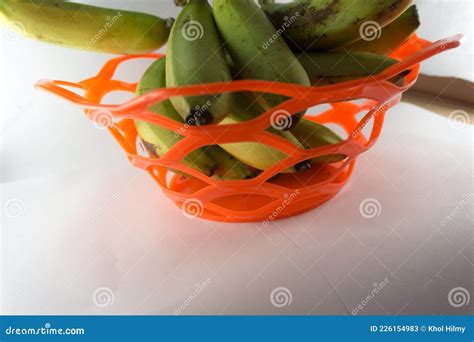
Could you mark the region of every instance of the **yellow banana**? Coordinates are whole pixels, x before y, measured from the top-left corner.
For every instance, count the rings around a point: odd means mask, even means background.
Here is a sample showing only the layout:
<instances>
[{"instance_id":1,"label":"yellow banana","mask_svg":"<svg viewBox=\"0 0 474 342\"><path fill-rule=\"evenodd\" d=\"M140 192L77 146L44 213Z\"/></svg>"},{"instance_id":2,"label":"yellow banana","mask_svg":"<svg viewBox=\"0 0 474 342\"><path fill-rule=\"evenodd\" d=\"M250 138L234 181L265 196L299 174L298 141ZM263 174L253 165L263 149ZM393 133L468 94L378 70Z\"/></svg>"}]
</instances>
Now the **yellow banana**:
<instances>
[{"instance_id":1,"label":"yellow banana","mask_svg":"<svg viewBox=\"0 0 474 342\"><path fill-rule=\"evenodd\" d=\"M66 1L54 0L0 0L0 20L9 25L15 26L17 30L29 37L49 43L80 49L119 54L137 54L150 52L158 49L166 43L169 33L172 20L167 20L148 14L115 9L104 8Z\"/></svg>"}]
</instances>

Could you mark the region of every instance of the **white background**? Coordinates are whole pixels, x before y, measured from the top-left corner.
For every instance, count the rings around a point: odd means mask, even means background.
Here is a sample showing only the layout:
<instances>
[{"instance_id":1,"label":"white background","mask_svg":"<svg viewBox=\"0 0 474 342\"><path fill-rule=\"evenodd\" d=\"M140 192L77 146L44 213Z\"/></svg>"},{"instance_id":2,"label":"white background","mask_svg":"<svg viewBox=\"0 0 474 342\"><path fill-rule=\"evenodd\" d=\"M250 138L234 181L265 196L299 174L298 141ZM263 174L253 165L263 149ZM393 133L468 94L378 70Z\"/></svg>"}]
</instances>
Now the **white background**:
<instances>
[{"instance_id":1,"label":"white background","mask_svg":"<svg viewBox=\"0 0 474 342\"><path fill-rule=\"evenodd\" d=\"M381 139L372 150L360 158L351 181L337 197L319 209L264 227L260 224L222 224L184 217L143 171L133 168L111 137L84 118L80 110L56 98L32 89L36 80L44 78L78 81L93 75L110 56L69 50L3 34L1 57L2 130L1 134L2 220L2 314L172 314L183 304L182 314L349 314L373 291L373 284L389 279L388 284L366 304L360 314L472 314L472 303L457 309L448 303L448 292L459 286L473 294L473 237L472 162L473 127L466 125L459 127L449 120L404 102L388 113ZM145 10L167 17L176 12L167 2L133 2L133 8ZM271 304L270 294L276 287L285 287L291 292L292 302L280 309ZM370 219L364 218L359 211L360 202L372 197L380 203L379 215ZM120 71L118 78L135 81L148 64L143 61ZM448 65L457 53L449 52L432 60L432 65ZM7 204L18 203L21 215L14 217ZM439 39L451 33L445 26L437 25ZM197 294L197 286L208 279L208 284Z\"/></svg>"}]
</instances>

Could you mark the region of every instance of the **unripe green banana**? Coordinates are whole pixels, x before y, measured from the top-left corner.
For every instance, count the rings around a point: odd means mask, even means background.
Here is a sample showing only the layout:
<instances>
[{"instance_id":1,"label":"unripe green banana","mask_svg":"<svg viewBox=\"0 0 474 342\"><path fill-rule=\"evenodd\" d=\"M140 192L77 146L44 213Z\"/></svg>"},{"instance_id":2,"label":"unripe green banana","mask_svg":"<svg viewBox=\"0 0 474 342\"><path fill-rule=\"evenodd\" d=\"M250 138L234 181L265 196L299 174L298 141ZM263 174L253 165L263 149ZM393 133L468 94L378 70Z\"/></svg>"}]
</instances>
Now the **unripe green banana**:
<instances>
[{"instance_id":1,"label":"unripe green banana","mask_svg":"<svg viewBox=\"0 0 474 342\"><path fill-rule=\"evenodd\" d=\"M380 38L372 41L362 39L338 49L342 51L359 51L380 54L389 54L406 41L416 30L420 26L420 22L416 5L412 5L399 17L394 21L386 26L381 31Z\"/></svg>"},{"instance_id":2,"label":"unripe green banana","mask_svg":"<svg viewBox=\"0 0 474 342\"><path fill-rule=\"evenodd\" d=\"M291 133L302 143L305 148L315 148L339 143L343 141L343 139L329 128L323 125L321 125L311 120L303 118L296 126L291 129ZM345 159L345 155L337 154L339 155L325 155L311 159L311 161L316 164L325 164L338 162Z\"/></svg>"},{"instance_id":3,"label":"unripe green banana","mask_svg":"<svg viewBox=\"0 0 474 342\"><path fill-rule=\"evenodd\" d=\"M13 25L26 36L46 42L73 48L119 54L137 54L150 52L158 49L166 43L169 33L171 20L165 20L152 15L123 10L111 9L59 0L0 0L0 20L9 25Z\"/></svg>"},{"instance_id":4,"label":"unripe green banana","mask_svg":"<svg viewBox=\"0 0 474 342\"><path fill-rule=\"evenodd\" d=\"M292 48L304 51L327 50L334 49L371 35L397 18L410 4L412 0L366 0L362 1L348 0L306 0L285 4L267 4L262 7L276 28L282 28L282 33Z\"/></svg>"},{"instance_id":5,"label":"unripe green banana","mask_svg":"<svg viewBox=\"0 0 474 342\"><path fill-rule=\"evenodd\" d=\"M247 166L236 160L218 146L208 146L193 151L183 159L183 163L201 172L205 175L220 179L244 179L251 178L253 175ZM157 157L164 155L175 144L184 138L177 133L151 123L137 120L135 123L138 133L144 144L148 152ZM165 87L166 82L165 69L165 58L161 58L153 63L146 71L139 82L137 89L137 94L141 95L158 88ZM171 119L178 122L183 123L182 119L176 111L169 100L164 100L150 107L151 110Z\"/></svg>"},{"instance_id":6,"label":"unripe green banana","mask_svg":"<svg viewBox=\"0 0 474 342\"><path fill-rule=\"evenodd\" d=\"M182 10L175 22L171 31L168 46L167 63L166 67L167 87L176 87L217 82L227 82L231 80L230 72L226 61L222 44L213 18L212 9L206 0L189 0ZM232 100L231 92L218 94L197 96L175 96L171 98L172 104L188 125L204 125L221 121L230 111Z\"/></svg>"},{"instance_id":7,"label":"unripe green banana","mask_svg":"<svg viewBox=\"0 0 474 342\"><path fill-rule=\"evenodd\" d=\"M183 137L176 133L160 126L144 121L135 120L135 124L137 131L145 146L148 152L157 157L162 156L169 151L171 147L183 138ZM146 71L142 77L137 87L136 93L139 95L144 94L155 89L164 87L166 83L165 78L165 58L161 58L153 63ZM208 176L212 176L217 168L217 164L213 159L206 155L205 151L201 148L192 152L183 159L183 163L199 171ZM181 117L176 113L169 100L164 100L150 107L151 111L156 112L178 122L182 122Z\"/></svg>"},{"instance_id":8,"label":"unripe green banana","mask_svg":"<svg viewBox=\"0 0 474 342\"><path fill-rule=\"evenodd\" d=\"M291 83L309 86L310 82L305 71L285 42L277 33L275 29L263 12L253 0L214 0L214 15L218 29L225 42L226 47L241 78ZM255 95L260 105L267 110L274 107L287 99L283 96L265 93L260 93ZM291 121L296 124L298 117Z\"/></svg>"},{"instance_id":9,"label":"unripe green banana","mask_svg":"<svg viewBox=\"0 0 474 342\"><path fill-rule=\"evenodd\" d=\"M389 57L382 55L364 52L357 52L314 52L298 54L298 59L305 69L310 79L312 85L322 85L331 84L378 74L387 68L397 63L398 61Z\"/></svg>"},{"instance_id":10,"label":"unripe green banana","mask_svg":"<svg viewBox=\"0 0 474 342\"><path fill-rule=\"evenodd\" d=\"M227 152L246 164L260 170L265 170L287 158L285 153L271 146L260 143L251 141L245 142L223 144L219 145ZM246 94L236 93L232 113L223 120L221 124L236 124L253 119L263 112L257 103L252 101ZM266 130L287 140L300 148L305 148L289 131L281 131L271 127ZM283 171L283 173L298 172L309 170L312 165L307 161L303 161Z\"/></svg>"}]
</instances>

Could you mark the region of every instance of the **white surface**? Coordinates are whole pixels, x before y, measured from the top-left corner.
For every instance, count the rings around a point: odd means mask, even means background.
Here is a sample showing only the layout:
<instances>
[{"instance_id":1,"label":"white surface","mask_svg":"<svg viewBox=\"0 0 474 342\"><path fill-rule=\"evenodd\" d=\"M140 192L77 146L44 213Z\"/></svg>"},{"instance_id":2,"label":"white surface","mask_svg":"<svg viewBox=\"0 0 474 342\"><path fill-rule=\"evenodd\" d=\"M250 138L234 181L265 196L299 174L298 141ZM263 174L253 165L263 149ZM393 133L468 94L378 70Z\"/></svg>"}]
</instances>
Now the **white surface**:
<instances>
[{"instance_id":1,"label":"white surface","mask_svg":"<svg viewBox=\"0 0 474 342\"><path fill-rule=\"evenodd\" d=\"M6 96L2 98L1 174L2 178L2 293L1 314L172 314L183 304L182 314L348 314L372 292L374 282L390 281L362 310L360 314L383 314L388 313L461 314L472 313L472 304L455 309L447 301L451 288L464 287L473 297L473 202L472 198L473 126L457 129L446 119L414 106L402 103L388 114L381 139L371 151L360 158L352 180L336 198L317 210L264 227L260 224L223 224L187 218L166 198L143 171L133 168L111 137L84 118L81 111L47 94L37 92L31 87L37 79L48 78L78 81L95 73L108 56L77 52L20 39L3 41L2 86L8 85ZM277 287L286 287L292 294L292 304L279 309L271 305L270 294ZM360 216L359 205L365 198L376 198L381 205L380 215L370 219ZM103 307L93 304L94 292L103 287L109 288L114 300ZM120 74L125 79L136 79L145 67L144 61L140 67L130 68ZM14 211L11 200L18 200L22 215L9 218ZM441 223L449 216L453 216L444 228ZM447 55L436 60L450 59Z\"/></svg>"},{"instance_id":2,"label":"white surface","mask_svg":"<svg viewBox=\"0 0 474 342\"><path fill-rule=\"evenodd\" d=\"M471 0L416 0L420 15L421 25L417 33L424 38L433 41L460 33L466 35L463 39L463 45L454 51L449 59L428 61L423 65L422 72L430 75L462 78L474 82L474 73L472 60L474 60L474 2Z\"/></svg>"}]
</instances>

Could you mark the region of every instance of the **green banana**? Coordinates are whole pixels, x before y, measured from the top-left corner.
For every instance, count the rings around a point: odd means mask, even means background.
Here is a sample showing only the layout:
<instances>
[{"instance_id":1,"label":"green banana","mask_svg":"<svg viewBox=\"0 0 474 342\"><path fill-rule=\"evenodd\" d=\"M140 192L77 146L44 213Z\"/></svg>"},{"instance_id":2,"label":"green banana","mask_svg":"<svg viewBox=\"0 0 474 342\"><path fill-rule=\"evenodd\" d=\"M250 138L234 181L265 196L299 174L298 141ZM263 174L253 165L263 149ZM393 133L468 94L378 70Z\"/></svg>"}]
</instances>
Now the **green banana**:
<instances>
[{"instance_id":1,"label":"green banana","mask_svg":"<svg viewBox=\"0 0 474 342\"><path fill-rule=\"evenodd\" d=\"M323 85L336 83L362 77L365 77L378 74L387 68L397 63L398 61L389 57L382 55L364 52L357 52L314 52L298 54L298 59L305 69L310 79L312 85Z\"/></svg>"},{"instance_id":2,"label":"green banana","mask_svg":"<svg viewBox=\"0 0 474 342\"><path fill-rule=\"evenodd\" d=\"M321 125L311 120L303 118L296 126L291 129L291 133L302 143L305 148L313 148L325 146L342 142L344 140L329 128L323 125ZM338 162L345 159L345 155L337 154L339 155L326 155L314 158L311 161L316 164L325 164Z\"/></svg>"},{"instance_id":3,"label":"green banana","mask_svg":"<svg viewBox=\"0 0 474 342\"><path fill-rule=\"evenodd\" d=\"M246 164L260 170L265 170L288 157L285 153L273 147L260 143L250 142L244 142L224 144L219 145L227 152ZM259 105L251 100L246 94L236 93L232 113L221 122L223 124L237 124L245 121L250 120L263 113L263 109L259 109ZM281 131L270 127L266 130L271 133L279 136L289 141L300 148L305 148L289 131ZM283 171L285 173L306 171L310 169L311 165L308 161L303 161Z\"/></svg>"},{"instance_id":4,"label":"green banana","mask_svg":"<svg viewBox=\"0 0 474 342\"><path fill-rule=\"evenodd\" d=\"M292 48L304 51L329 50L345 45L372 34L396 19L410 4L412 0L366 0L362 1L346 0L306 0L283 4L268 4L261 6L276 28L280 30Z\"/></svg>"},{"instance_id":5,"label":"green banana","mask_svg":"<svg viewBox=\"0 0 474 342\"><path fill-rule=\"evenodd\" d=\"M310 82L305 71L285 42L277 33L275 29L263 12L253 0L214 0L214 14L217 26L236 69L240 71L238 76L245 79L252 79L299 84L309 86ZM257 100L264 109L269 110L287 99L283 96L265 93L255 94ZM301 113L291 121L296 124Z\"/></svg>"},{"instance_id":6,"label":"green banana","mask_svg":"<svg viewBox=\"0 0 474 342\"><path fill-rule=\"evenodd\" d=\"M394 21L383 28L379 39L372 41L367 41L362 39L338 49L344 51L360 51L381 54L389 54L406 41L416 30L420 25L420 21L416 5L412 5L399 17Z\"/></svg>"},{"instance_id":7,"label":"green banana","mask_svg":"<svg viewBox=\"0 0 474 342\"><path fill-rule=\"evenodd\" d=\"M251 178L253 175L247 166L236 160L218 146L208 146L206 147L197 149L183 159L183 163L201 172L206 175L221 179L242 179ZM183 138L177 133L151 123L137 120L135 123L138 133L144 144L147 150L151 155L159 157L165 154L172 146ZM158 88L164 87L166 83L165 69L166 59L162 58L152 64L146 71L142 77L137 87L137 94L141 95ZM156 112L178 122L183 123L182 119L176 111L169 100L164 100L150 107L151 111Z\"/></svg>"},{"instance_id":8,"label":"green banana","mask_svg":"<svg viewBox=\"0 0 474 342\"><path fill-rule=\"evenodd\" d=\"M188 85L203 84L217 82L226 82L231 80L231 76L213 17L212 9L206 0L189 0L182 10L175 22L170 34L166 67L166 75L167 87L176 87ZM170 101L178 112L189 125L204 125L221 121L230 111L232 100L231 93L221 93L221 94L197 96L173 96Z\"/></svg>"},{"instance_id":9,"label":"green banana","mask_svg":"<svg viewBox=\"0 0 474 342\"><path fill-rule=\"evenodd\" d=\"M119 54L137 54L150 52L158 49L166 43L169 33L172 20L166 20L152 15L130 11L105 8L59 0L0 0L0 20L8 25L14 25L26 36L46 42L80 49Z\"/></svg>"},{"instance_id":10,"label":"green banana","mask_svg":"<svg viewBox=\"0 0 474 342\"><path fill-rule=\"evenodd\" d=\"M154 156L159 157L167 153L172 146L183 138L175 132L169 130L157 125L144 121L136 120L135 124L137 131L145 146L148 152ZM152 64L146 71L142 77L137 87L136 93L139 95L144 94L155 89L164 87L166 83L165 78L165 58L161 58ZM199 171L208 176L212 176L217 168L217 164L213 159L206 155L204 149L197 149L183 159L183 163ZM181 117L176 113L169 100L164 100L152 106L150 110L158 113L178 122L182 122Z\"/></svg>"}]
</instances>

